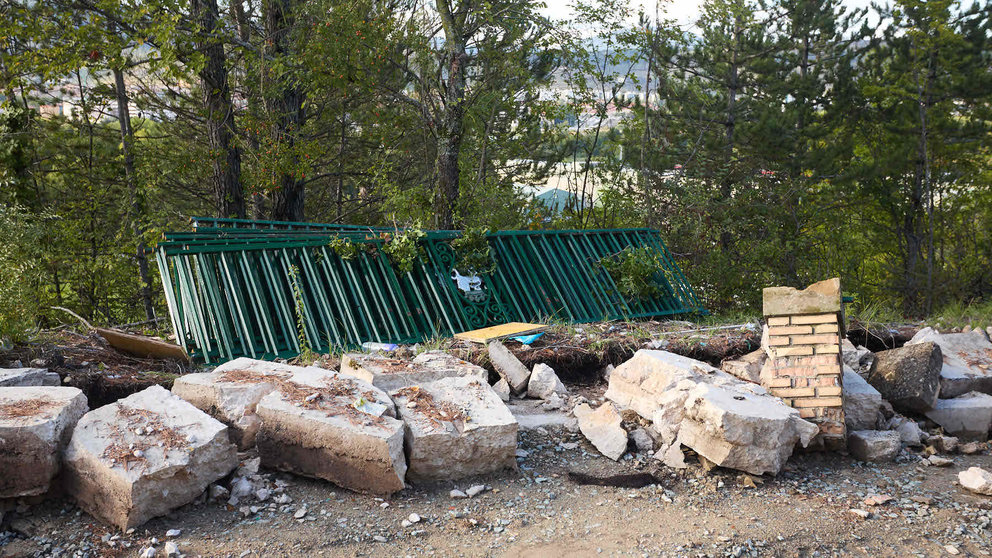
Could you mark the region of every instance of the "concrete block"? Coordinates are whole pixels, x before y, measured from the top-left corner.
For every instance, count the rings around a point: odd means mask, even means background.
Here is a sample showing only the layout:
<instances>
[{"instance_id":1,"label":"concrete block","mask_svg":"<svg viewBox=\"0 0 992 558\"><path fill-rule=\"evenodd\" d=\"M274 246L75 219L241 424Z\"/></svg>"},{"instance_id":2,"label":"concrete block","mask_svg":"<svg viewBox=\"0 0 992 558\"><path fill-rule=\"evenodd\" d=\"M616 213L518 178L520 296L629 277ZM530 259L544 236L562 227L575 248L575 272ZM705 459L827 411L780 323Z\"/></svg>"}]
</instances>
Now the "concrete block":
<instances>
[{"instance_id":1,"label":"concrete block","mask_svg":"<svg viewBox=\"0 0 992 558\"><path fill-rule=\"evenodd\" d=\"M880 462L893 461L901 451L902 445L900 434L895 431L862 430L848 433L848 448L853 458L863 461Z\"/></svg>"},{"instance_id":2,"label":"concrete block","mask_svg":"<svg viewBox=\"0 0 992 558\"><path fill-rule=\"evenodd\" d=\"M946 433L968 441L984 441L988 439L990 430L992 426L992 396L984 393L972 392L953 399L938 399L934 408L926 413L927 417L942 427Z\"/></svg>"},{"instance_id":3,"label":"concrete block","mask_svg":"<svg viewBox=\"0 0 992 558\"><path fill-rule=\"evenodd\" d=\"M399 417L404 421L408 463L407 477L413 481L455 479L507 469L515 469L518 423L501 399L486 382L466 377L451 377L417 386L409 386L391 392Z\"/></svg>"},{"instance_id":4,"label":"concrete block","mask_svg":"<svg viewBox=\"0 0 992 558\"><path fill-rule=\"evenodd\" d=\"M19 387L42 386L61 386L61 381L59 375L44 368L12 368L10 369L0 368L0 387Z\"/></svg>"},{"instance_id":5,"label":"concrete block","mask_svg":"<svg viewBox=\"0 0 992 558\"><path fill-rule=\"evenodd\" d=\"M50 482L60 470L63 451L77 422L88 411L86 396L78 389L70 387L32 386L0 388L0 499L39 495L48 492Z\"/></svg>"}]
</instances>

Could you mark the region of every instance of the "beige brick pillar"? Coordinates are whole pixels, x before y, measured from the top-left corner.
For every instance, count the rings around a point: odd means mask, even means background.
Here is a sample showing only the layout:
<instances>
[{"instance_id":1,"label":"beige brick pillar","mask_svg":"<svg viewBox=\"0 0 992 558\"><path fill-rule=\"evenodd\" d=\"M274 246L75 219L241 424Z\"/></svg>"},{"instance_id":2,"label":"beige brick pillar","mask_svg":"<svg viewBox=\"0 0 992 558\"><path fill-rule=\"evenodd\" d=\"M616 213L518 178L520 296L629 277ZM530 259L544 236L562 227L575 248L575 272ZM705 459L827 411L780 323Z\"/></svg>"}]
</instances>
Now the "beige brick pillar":
<instances>
[{"instance_id":1,"label":"beige brick pillar","mask_svg":"<svg viewBox=\"0 0 992 558\"><path fill-rule=\"evenodd\" d=\"M845 332L840 280L835 278L814 284L803 290L786 287L766 287L763 292L763 311L768 327L766 351L770 357L761 374L761 382L769 391L799 411L802 417L820 426L820 433L814 443L827 448L844 447L846 436L842 394L842 380L841 337Z\"/></svg>"}]
</instances>

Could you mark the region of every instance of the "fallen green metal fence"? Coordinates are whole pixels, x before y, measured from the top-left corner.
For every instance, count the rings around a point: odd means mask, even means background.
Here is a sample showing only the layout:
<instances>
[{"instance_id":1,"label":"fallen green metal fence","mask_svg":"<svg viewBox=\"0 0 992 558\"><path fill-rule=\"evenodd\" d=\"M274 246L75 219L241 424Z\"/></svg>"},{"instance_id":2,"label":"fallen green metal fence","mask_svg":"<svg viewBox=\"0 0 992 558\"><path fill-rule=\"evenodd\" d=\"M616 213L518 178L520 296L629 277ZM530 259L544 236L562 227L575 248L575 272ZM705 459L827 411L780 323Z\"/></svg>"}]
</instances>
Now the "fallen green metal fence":
<instances>
[{"instance_id":1,"label":"fallen green metal fence","mask_svg":"<svg viewBox=\"0 0 992 558\"><path fill-rule=\"evenodd\" d=\"M196 218L194 232L169 233L157 247L157 259L177 340L196 358L213 364L246 355L255 358L293 357L308 349L318 352L360 346L363 342L412 343L506 322L559 320L579 323L615 319L634 319L705 312L656 231L644 229L497 232L487 235L494 271L478 276L463 276L456 270L458 257L449 242L461 235L455 231L432 231L419 243L420 255L409 272L400 272L383 251L385 229L299 223L261 222ZM656 253L660 266L653 278L659 288L653 297L625 298L600 262L630 247L647 247ZM328 245L332 238L347 238L360 248L352 259L343 259Z\"/></svg>"}]
</instances>

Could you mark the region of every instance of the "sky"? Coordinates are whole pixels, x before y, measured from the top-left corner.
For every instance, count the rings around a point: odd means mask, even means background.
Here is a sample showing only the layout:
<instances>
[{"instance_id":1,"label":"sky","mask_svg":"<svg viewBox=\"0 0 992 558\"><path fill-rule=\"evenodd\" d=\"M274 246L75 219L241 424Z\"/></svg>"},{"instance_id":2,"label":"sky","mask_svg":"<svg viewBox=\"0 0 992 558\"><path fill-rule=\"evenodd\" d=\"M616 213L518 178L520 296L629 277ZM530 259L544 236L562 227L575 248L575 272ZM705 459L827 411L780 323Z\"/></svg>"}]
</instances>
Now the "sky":
<instances>
[{"instance_id":1,"label":"sky","mask_svg":"<svg viewBox=\"0 0 992 558\"><path fill-rule=\"evenodd\" d=\"M661 11L667 11L667 17L674 19L680 24L688 25L693 23L699 12L699 8L704 0L671 0L666 2L662 1ZM571 13L567 5L573 0L545 0L547 7L546 14L555 18L565 18ZM638 6L645 6L645 13L654 13L654 0L631 0L630 4L634 15L638 12ZM871 0L842 0L843 4L851 8L867 7Z\"/></svg>"}]
</instances>

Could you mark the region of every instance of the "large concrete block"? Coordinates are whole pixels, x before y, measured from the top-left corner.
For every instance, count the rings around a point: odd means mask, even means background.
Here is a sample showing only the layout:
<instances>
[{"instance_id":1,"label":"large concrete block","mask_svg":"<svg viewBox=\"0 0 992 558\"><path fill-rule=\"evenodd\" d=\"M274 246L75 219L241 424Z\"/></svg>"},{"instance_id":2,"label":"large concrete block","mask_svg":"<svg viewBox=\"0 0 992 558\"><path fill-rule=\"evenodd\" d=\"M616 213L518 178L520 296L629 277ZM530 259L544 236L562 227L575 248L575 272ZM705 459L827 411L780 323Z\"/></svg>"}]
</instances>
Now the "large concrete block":
<instances>
[{"instance_id":1,"label":"large concrete block","mask_svg":"<svg viewBox=\"0 0 992 558\"><path fill-rule=\"evenodd\" d=\"M59 472L63 451L77 422L88 411L86 397L79 389L68 387L35 386L31 387L0 387L0 499L43 494L48 491L50 481Z\"/></svg>"},{"instance_id":2,"label":"large concrete block","mask_svg":"<svg viewBox=\"0 0 992 558\"><path fill-rule=\"evenodd\" d=\"M61 386L61 381L59 375L44 368L0 368L0 387L18 387L41 386Z\"/></svg>"},{"instance_id":3,"label":"large concrete block","mask_svg":"<svg viewBox=\"0 0 992 558\"><path fill-rule=\"evenodd\" d=\"M849 432L848 439L848 448L852 456L856 459L863 461L880 462L891 461L895 459L901 451L902 445L900 434L895 431L886 431L866 430Z\"/></svg>"},{"instance_id":4,"label":"large concrete block","mask_svg":"<svg viewBox=\"0 0 992 558\"><path fill-rule=\"evenodd\" d=\"M934 408L926 413L927 417L942 427L946 433L970 441L984 441L988 439L990 430L992 426L992 396L984 393L972 392L953 399L938 399Z\"/></svg>"},{"instance_id":5,"label":"large concrete block","mask_svg":"<svg viewBox=\"0 0 992 558\"><path fill-rule=\"evenodd\" d=\"M316 368L306 368L282 383L257 404L256 411L263 422L255 439L263 466L330 481L339 486L362 493L389 494L403 489L407 467L403 452L403 423L392 417L393 404L386 393L370 384L350 376Z\"/></svg>"},{"instance_id":6,"label":"large concrete block","mask_svg":"<svg viewBox=\"0 0 992 558\"><path fill-rule=\"evenodd\" d=\"M743 470L754 474L777 473L799 443L805 447L820 430L817 426L800 418L799 411L786 405L778 398L769 395L763 387L740 380L707 364L667 352L640 350L631 359L616 368L610 378L607 398L649 420L665 446L676 442L686 445L718 465Z\"/></svg>"},{"instance_id":7,"label":"large concrete block","mask_svg":"<svg viewBox=\"0 0 992 558\"><path fill-rule=\"evenodd\" d=\"M417 356L412 361L392 358L376 353L347 353L342 356L341 365L341 373L355 377L388 392L399 388L438 380L449 377L466 377L486 382L489 374L485 369L451 355L438 351L430 351Z\"/></svg>"},{"instance_id":8,"label":"large concrete block","mask_svg":"<svg viewBox=\"0 0 992 558\"><path fill-rule=\"evenodd\" d=\"M941 396L949 399L973 391L992 394L992 343L984 330L977 329L964 333L942 334L928 327L919 331L906 345L912 345L929 342L933 342L940 347L943 361L940 373Z\"/></svg>"},{"instance_id":9,"label":"large concrete block","mask_svg":"<svg viewBox=\"0 0 992 558\"><path fill-rule=\"evenodd\" d=\"M771 287L763 289L763 316L782 316L789 315L838 313L842 312L840 278L834 278L814 283L802 291L791 287Z\"/></svg>"},{"instance_id":10,"label":"large concrete block","mask_svg":"<svg viewBox=\"0 0 992 558\"><path fill-rule=\"evenodd\" d=\"M868 382L880 392L883 398L890 402L896 409L905 412L921 413L933 408L940 392L940 375L942 364L942 353L939 346L931 342L927 342L875 353L875 360L868 374Z\"/></svg>"},{"instance_id":11,"label":"large concrete block","mask_svg":"<svg viewBox=\"0 0 992 558\"><path fill-rule=\"evenodd\" d=\"M78 423L65 453L65 473L67 489L81 507L95 517L124 530L134 527L192 501L212 483L228 474L237 464L236 448L230 441L225 425L160 386L152 386L142 391L88 413Z\"/></svg>"},{"instance_id":12,"label":"large concrete block","mask_svg":"<svg viewBox=\"0 0 992 558\"><path fill-rule=\"evenodd\" d=\"M256 413L256 406L263 397L276 389L280 382L303 370L302 367L239 357L220 366L210 373L190 374L181 376L174 381L172 392L227 425L232 440L242 450L254 446L256 434L261 425L261 420Z\"/></svg>"},{"instance_id":13,"label":"large concrete block","mask_svg":"<svg viewBox=\"0 0 992 558\"><path fill-rule=\"evenodd\" d=\"M409 465L408 478L412 480L447 480L515 468L518 423L506 406L485 381L462 377L456 377L394 390L391 395L396 403L398 413L405 425L407 453Z\"/></svg>"},{"instance_id":14,"label":"large concrete block","mask_svg":"<svg viewBox=\"0 0 992 558\"><path fill-rule=\"evenodd\" d=\"M845 363L843 375L843 405L845 421L848 429L852 431L861 430L871 430L876 428L882 401L882 397L880 393Z\"/></svg>"},{"instance_id":15,"label":"large concrete block","mask_svg":"<svg viewBox=\"0 0 992 558\"><path fill-rule=\"evenodd\" d=\"M756 475L778 473L788 460L797 444L808 445L820 430L817 426L800 418L798 410L783 404L778 398L744 389L732 384L718 385L700 383L689 390L684 406L685 413L678 434L678 441L720 466L744 471Z\"/></svg>"}]
</instances>

